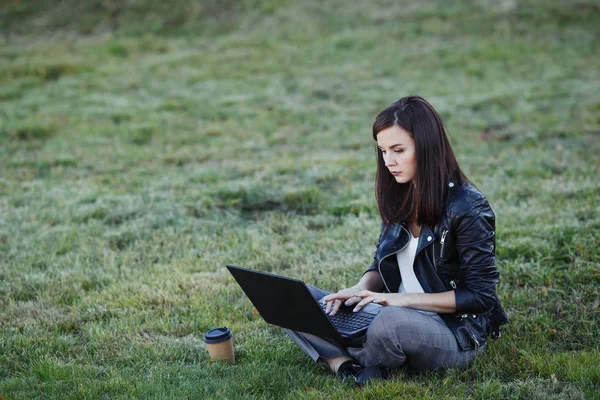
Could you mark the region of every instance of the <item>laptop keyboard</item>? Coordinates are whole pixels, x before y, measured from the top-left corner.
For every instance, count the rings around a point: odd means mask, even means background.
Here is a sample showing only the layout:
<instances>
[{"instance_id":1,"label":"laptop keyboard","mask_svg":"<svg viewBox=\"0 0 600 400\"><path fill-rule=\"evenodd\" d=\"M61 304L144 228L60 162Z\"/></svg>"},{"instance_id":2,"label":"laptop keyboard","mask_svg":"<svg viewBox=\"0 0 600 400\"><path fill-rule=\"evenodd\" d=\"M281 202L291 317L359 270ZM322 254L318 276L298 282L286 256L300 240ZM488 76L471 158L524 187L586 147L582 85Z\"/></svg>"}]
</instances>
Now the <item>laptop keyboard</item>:
<instances>
[{"instance_id":1,"label":"laptop keyboard","mask_svg":"<svg viewBox=\"0 0 600 400\"><path fill-rule=\"evenodd\" d=\"M352 331L358 330L368 326L371 322L374 319L375 315L367 313L355 313L351 311L340 309L334 316L326 315L337 328L341 330ZM326 309L326 305L320 303L321 308L324 310Z\"/></svg>"}]
</instances>

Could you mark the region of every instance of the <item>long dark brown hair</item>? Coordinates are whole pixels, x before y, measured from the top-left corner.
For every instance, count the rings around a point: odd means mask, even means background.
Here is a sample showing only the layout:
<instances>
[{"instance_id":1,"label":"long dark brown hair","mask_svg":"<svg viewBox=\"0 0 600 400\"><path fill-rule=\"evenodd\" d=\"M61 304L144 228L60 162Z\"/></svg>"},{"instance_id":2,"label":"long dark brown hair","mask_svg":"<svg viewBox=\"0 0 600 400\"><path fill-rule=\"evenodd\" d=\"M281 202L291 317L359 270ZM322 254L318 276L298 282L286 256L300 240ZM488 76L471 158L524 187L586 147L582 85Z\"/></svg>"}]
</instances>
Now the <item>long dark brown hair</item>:
<instances>
[{"instance_id":1,"label":"long dark brown hair","mask_svg":"<svg viewBox=\"0 0 600 400\"><path fill-rule=\"evenodd\" d=\"M416 163L415 181L402 184L398 183L385 165L381 150L377 149L376 199L383 222L387 225L404 221L409 222L414 220L420 225L436 226L441 217L450 182L459 185L469 181L461 170L450 145L441 119L430 103L420 96L412 95L397 100L378 114L373 125L373 138L377 141L377 133L395 125L407 131L415 141Z\"/></svg>"}]
</instances>

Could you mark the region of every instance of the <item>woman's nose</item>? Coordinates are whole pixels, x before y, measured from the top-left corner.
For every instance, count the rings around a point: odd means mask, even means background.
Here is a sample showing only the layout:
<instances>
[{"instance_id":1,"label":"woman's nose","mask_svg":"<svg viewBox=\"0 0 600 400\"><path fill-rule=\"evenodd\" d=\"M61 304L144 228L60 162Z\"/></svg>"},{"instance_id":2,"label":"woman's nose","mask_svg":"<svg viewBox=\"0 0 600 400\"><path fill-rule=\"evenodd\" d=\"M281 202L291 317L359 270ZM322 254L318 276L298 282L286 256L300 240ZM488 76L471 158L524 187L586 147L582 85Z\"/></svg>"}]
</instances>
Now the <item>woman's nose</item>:
<instances>
[{"instance_id":1,"label":"woman's nose","mask_svg":"<svg viewBox=\"0 0 600 400\"><path fill-rule=\"evenodd\" d=\"M396 164L396 163L393 156L391 155L384 155L384 162L386 167L388 167Z\"/></svg>"}]
</instances>

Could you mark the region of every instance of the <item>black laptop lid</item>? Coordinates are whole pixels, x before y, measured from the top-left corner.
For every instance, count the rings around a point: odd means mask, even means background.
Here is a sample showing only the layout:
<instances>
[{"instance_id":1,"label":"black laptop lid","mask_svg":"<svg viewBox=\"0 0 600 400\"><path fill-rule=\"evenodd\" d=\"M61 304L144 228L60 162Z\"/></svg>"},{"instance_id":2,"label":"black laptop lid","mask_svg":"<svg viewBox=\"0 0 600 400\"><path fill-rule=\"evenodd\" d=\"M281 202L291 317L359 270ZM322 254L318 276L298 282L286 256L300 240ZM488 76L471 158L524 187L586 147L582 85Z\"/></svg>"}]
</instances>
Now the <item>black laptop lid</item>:
<instances>
[{"instance_id":1,"label":"black laptop lid","mask_svg":"<svg viewBox=\"0 0 600 400\"><path fill-rule=\"evenodd\" d=\"M289 329L331 338L337 340L342 340L341 336L333 326L318 304L312 297L304 282L296 279L278 276L258 271L227 265L227 267L235 279L266 322Z\"/></svg>"}]
</instances>

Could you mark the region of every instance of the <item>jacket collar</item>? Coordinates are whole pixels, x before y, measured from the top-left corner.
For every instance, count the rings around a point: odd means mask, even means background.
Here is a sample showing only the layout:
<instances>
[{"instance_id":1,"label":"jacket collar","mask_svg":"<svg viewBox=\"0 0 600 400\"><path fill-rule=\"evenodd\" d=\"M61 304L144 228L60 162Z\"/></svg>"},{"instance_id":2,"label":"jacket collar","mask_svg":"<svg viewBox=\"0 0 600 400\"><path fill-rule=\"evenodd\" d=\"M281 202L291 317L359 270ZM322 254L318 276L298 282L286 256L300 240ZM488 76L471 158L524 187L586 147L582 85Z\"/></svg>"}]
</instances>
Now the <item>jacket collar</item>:
<instances>
[{"instance_id":1,"label":"jacket collar","mask_svg":"<svg viewBox=\"0 0 600 400\"><path fill-rule=\"evenodd\" d=\"M432 244L435 240L435 238L434 233L432 228L428 226L423 226L421 229L419 239L417 250L416 254L418 254L425 248Z\"/></svg>"},{"instance_id":2,"label":"jacket collar","mask_svg":"<svg viewBox=\"0 0 600 400\"><path fill-rule=\"evenodd\" d=\"M410 237L410 233L406 222L392 224L387 230L387 233L383 239L381 249L381 257L382 259L404 248L407 244ZM417 255L427 247L435 242L436 238L434 232L434 227L422 226L420 234L416 254ZM449 203L451 197L453 197L457 186L452 180L448 184L449 189L448 198L445 202Z\"/></svg>"},{"instance_id":3,"label":"jacket collar","mask_svg":"<svg viewBox=\"0 0 600 400\"><path fill-rule=\"evenodd\" d=\"M384 258L405 248L410 238L410 234L406 222L393 224L389 227L385 236L384 236L381 248L381 258ZM422 226L418 242L416 254L417 255L425 248L430 245L435 241L434 233L432 228L427 226Z\"/></svg>"}]
</instances>

